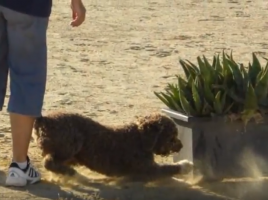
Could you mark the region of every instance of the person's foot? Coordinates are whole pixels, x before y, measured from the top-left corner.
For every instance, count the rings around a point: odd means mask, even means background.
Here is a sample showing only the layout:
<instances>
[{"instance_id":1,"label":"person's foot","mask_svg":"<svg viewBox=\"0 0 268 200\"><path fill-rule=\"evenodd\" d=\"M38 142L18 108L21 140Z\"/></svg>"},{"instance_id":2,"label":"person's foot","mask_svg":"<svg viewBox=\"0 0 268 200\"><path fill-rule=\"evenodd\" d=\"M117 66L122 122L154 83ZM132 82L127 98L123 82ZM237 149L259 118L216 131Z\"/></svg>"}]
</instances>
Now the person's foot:
<instances>
[{"instance_id":1,"label":"person's foot","mask_svg":"<svg viewBox=\"0 0 268 200\"><path fill-rule=\"evenodd\" d=\"M26 167L22 169L23 168L20 168L18 163L14 162L11 163L9 167L6 182L6 186L13 186L20 187L25 186L28 184L33 184L40 181L41 180L41 176L39 172L35 170L35 168L31 165L29 157L27 157L27 160Z\"/></svg>"}]
</instances>

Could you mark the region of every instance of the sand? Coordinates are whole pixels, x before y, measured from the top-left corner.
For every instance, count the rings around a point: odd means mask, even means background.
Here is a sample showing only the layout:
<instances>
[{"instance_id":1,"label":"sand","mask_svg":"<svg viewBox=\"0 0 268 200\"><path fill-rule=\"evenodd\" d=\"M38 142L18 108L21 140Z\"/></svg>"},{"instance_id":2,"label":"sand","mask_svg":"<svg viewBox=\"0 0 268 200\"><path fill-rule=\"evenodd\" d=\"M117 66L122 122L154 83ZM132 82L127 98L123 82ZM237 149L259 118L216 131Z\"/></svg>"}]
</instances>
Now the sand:
<instances>
[{"instance_id":1,"label":"sand","mask_svg":"<svg viewBox=\"0 0 268 200\"><path fill-rule=\"evenodd\" d=\"M79 112L107 124L120 124L132 121L135 116L146 114L160 110L164 105L154 96L153 91L158 91L164 88L166 83L174 80L174 75L182 72L178 62L179 58L188 59L196 62L196 57L203 54L211 58L215 52L221 52L223 48L232 50L237 61L246 63L251 60L251 53L256 52L265 57L267 53L268 25L266 21L268 4L260 0L251 1L187 0L182 1L160 0L137 0L133 2L129 0L122 1L118 0L84 0L88 11L86 22L80 28L70 28L69 23L71 15L67 0L55 0L48 32L49 65L47 90L44 108L44 113L56 110ZM4 183L6 170L10 160L11 146L11 139L7 112L2 112L0 116L0 152L0 199L96 199L119 200L147 200L151 199L160 200L206 200L229 199L258 200L267 199L265 192L268 188L266 177L259 180L242 179L196 185L191 185L171 179L148 184L136 182L122 182L108 179L84 169L79 171L84 175L83 180L71 180L69 186L63 179L50 181L50 175L42 168L38 149L32 141L30 149L30 155L36 167L41 170L44 178L42 183L21 189L5 188ZM158 162L171 162L168 158ZM9 90L5 99L9 99Z\"/></svg>"}]
</instances>

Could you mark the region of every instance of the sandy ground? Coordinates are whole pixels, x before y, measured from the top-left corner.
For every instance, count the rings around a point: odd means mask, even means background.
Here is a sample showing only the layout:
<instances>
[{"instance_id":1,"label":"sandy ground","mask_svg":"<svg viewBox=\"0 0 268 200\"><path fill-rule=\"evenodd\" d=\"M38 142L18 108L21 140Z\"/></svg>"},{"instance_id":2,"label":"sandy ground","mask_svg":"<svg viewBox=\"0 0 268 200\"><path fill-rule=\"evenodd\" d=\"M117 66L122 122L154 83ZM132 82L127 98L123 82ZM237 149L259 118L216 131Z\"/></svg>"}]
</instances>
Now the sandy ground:
<instances>
[{"instance_id":1,"label":"sandy ground","mask_svg":"<svg viewBox=\"0 0 268 200\"><path fill-rule=\"evenodd\" d=\"M137 115L142 115L155 111L159 111L163 104L154 96L153 91L162 89L166 83L172 80L175 73L180 73L181 69L178 64L178 58L194 59L199 55L204 54L210 57L224 48L233 50L237 60L247 63L251 58L251 52L258 52L262 55L267 56L268 25L266 21L268 4L264 1L258 0L239 0L220 1L210 0L186 0L182 1L164 0L137 0L133 2L129 0L120 1L116 0L85 0L88 13L86 22L79 28L72 29L69 25L70 15L68 0L56 0L48 32L49 54L49 66L47 92L44 108L44 112L55 110L63 110L79 112L108 124L119 124L131 121ZM151 199L160 200L207 200L228 199L257 200L268 199L268 194L264 192L268 189L267 179L263 178L259 180L229 180L196 186L192 186L171 179L148 184L141 183L119 182L105 178L85 170L79 170L84 175L83 179L72 180L69 185L63 179L51 181L49 174L42 169L38 149L31 142L30 154L36 166L43 172L44 180L41 184L34 185L21 190L4 187L5 172L10 160L11 144L10 131L7 114L3 112L0 117L0 130L3 134L0 138L0 199L96 199L119 200L147 200ZM6 98L8 101L9 93Z\"/></svg>"}]
</instances>

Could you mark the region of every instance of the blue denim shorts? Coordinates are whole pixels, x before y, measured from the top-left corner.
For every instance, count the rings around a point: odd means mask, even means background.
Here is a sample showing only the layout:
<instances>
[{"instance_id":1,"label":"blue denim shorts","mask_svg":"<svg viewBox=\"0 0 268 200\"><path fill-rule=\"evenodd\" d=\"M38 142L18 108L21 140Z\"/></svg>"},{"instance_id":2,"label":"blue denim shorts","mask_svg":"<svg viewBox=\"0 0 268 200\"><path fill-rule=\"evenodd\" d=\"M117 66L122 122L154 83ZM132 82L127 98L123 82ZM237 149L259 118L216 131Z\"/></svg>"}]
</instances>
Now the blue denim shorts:
<instances>
[{"instance_id":1,"label":"blue denim shorts","mask_svg":"<svg viewBox=\"0 0 268 200\"><path fill-rule=\"evenodd\" d=\"M0 6L0 110L2 110L6 94L8 79L8 74L10 79L10 96L7 109L8 112L37 117L41 115L43 104L46 85L47 67L47 52L46 35L48 24L48 18L43 18L31 16L8 9Z\"/></svg>"}]
</instances>

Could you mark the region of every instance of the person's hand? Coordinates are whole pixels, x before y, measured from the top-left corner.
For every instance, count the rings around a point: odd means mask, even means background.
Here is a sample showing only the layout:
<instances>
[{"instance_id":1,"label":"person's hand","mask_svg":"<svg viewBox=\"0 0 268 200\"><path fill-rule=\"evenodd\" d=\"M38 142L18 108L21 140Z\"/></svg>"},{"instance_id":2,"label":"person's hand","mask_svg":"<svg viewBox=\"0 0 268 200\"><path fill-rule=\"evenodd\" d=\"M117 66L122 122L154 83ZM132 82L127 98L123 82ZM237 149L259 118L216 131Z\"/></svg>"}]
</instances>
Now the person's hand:
<instances>
[{"instance_id":1,"label":"person's hand","mask_svg":"<svg viewBox=\"0 0 268 200\"><path fill-rule=\"evenodd\" d=\"M84 22L86 14L86 10L84 4L83 6L82 0L71 0L72 17L72 20L70 24L71 26L75 27L79 26Z\"/></svg>"}]
</instances>

